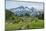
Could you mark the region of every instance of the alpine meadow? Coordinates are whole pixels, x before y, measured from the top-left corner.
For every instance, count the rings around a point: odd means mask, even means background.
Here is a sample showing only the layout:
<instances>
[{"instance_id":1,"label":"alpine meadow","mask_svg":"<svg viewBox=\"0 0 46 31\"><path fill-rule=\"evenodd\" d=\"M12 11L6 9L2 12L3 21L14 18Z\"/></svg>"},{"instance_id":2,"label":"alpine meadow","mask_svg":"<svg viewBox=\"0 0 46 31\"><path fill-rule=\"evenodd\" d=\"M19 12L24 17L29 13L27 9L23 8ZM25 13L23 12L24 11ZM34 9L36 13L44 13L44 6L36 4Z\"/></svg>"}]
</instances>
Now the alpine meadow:
<instances>
[{"instance_id":1,"label":"alpine meadow","mask_svg":"<svg viewBox=\"0 0 46 31\"><path fill-rule=\"evenodd\" d=\"M23 30L36 29L43 29L44 27L44 5L43 7L44 3L42 2L33 2L27 1L29 2L25 1L12 1L6 0L6 4L5 13L5 29L6 31L13 30Z\"/></svg>"}]
</instances>

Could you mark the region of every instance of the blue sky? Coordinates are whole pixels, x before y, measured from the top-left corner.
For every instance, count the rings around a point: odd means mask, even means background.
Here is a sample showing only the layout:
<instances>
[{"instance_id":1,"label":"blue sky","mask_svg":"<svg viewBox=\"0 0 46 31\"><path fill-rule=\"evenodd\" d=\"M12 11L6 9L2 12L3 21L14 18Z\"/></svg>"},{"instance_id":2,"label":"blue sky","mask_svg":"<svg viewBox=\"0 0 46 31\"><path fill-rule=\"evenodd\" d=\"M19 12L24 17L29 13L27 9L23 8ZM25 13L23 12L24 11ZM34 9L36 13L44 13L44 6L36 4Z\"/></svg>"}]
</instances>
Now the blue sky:
<instances>
[{"instance_id":1,"label":"blue sky","mask_svg":"<svg viewBox=\"0 0 46 31\"><path fill-rule=\"evenodd\" d=\"M21 6L26 6L30 8L33 7L39 9L43 9L43 3L37 3L25 2L20 2L10 1L6 1L6 8L8 9L15 8Z\"/></svg>"}]
</instances>

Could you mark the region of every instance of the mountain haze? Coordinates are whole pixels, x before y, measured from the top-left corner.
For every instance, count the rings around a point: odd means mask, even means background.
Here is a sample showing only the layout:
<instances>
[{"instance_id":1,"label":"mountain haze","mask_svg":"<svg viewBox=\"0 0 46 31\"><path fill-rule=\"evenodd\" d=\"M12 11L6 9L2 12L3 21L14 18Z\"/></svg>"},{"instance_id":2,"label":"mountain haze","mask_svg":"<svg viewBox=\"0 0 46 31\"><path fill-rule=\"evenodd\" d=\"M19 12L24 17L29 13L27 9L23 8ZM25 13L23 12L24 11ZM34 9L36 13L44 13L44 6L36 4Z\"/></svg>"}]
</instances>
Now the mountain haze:
<instances>
[{"instance_id":1,"label":"mountain haze","mask_svg":"<svg viewBox=\"0 0 46 31\"><path fill-rule=\"evenodd\" d=\"M10 9L10 11L12 11L15 15L20 16L21 15L25 16L26 13L30 15L31 17L31 15L34 16L41 14L39 12L39 11L42 12L42 11L33 7L29 8L29 7L20 6L15 8Z\"/></svg>"}]
</instances>

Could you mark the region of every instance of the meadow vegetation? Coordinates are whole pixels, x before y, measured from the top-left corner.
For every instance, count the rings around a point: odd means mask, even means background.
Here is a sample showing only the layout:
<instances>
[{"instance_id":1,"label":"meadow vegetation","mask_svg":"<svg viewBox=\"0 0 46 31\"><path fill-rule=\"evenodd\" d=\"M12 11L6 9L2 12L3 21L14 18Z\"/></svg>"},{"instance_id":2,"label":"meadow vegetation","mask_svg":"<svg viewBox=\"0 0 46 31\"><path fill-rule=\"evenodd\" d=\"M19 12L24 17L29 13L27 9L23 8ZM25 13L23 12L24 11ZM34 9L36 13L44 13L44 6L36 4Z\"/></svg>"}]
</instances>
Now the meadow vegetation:
<instances>
[{"instance_id":1,"label":"meadow vegetation","mask_svg":"<svg viewBox=\"0 0 46 31\"><path fill-rule=\"evenodd\" d=\"M41 17L45 17L43 16L38 18L38 17L29 16L30 15L26 14L27 16L15 16L14 13L11 12L7 10L6 12L5 25L5 30L20 30L33 29L40 29L44 28L44 19ZM39 18L40 18L40 19L39 20ZM42 18L42 19L41 20L41 18Z\"/></svg>"}]
</instances>

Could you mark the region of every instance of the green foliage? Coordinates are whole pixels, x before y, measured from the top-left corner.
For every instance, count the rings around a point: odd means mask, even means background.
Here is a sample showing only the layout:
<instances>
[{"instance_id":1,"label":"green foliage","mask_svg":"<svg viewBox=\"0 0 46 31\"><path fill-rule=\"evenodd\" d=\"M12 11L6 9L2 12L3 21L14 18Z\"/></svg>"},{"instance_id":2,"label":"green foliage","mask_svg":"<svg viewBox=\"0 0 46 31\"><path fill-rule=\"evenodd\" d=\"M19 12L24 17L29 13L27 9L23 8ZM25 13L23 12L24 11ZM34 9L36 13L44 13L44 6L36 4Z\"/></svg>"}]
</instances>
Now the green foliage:
<instances>
[{"instance_id":1,"label":"green foliage","mask_svg":"<svg viewBox=\"0 0 46 31\"><path fill-rule=\"evenodd\" d=\"M12 17L13 17L13 15L15 14L10 11L11 10L6 9L5 12L6 17L4 18L9 19ZM13 18L13 19L14 19L15 18Z\"/></svg>"},{"instance_id":2,"label":"green foliage","mask_svg":"<svg viewBox=\"0 0 46 31\"><path fill-rule=\"evenodd\" d=\"M41 14L43 15L39 15L38 18L44 20L44 13Z\"/></svg>"},{"instance_id":3,"label":"green foliage","mask_svg":"<svg viewBox=\"0 0 46 31\"><path fill-rule=\"evenodd\" d=\"M44 10L42 13L39 11L40 14L35 16L39 17L37 18L43 20L44 20Z\"/></svg>"},{"instance_id":4,"label":"green foliage","mask_svg":"<svg viewBox=\"0 0 46 31\"><path fill-rule=\"evenodd\" d=\"M22 16L15 16L14 13L13 13L10 11L6 9L5 12L6 10L6 15L5 13L6 17L6 28L5 26L6 31L13 30L19 30L32 29L37 29L35 28L39 29L44 28L44 20L38 19L37 17L29 16L30 15L26 13L25 16L21 15ZM44 14L40 17L38 18L43 18Z\"/></svg>"},{"instance_id":5,"label":"green foliage","mask_svg":"<svg viewBox=\"0 0 46 31\"><path fill-rule=\"evenodd\" d=\"M35 28L39 29L37 28L43 28L44 26L44 21L42 20L40 20L36 22L34 21L30 22L33 24L31 24L31 28L35 29L33 28Z\"/></svg>"},{"instance_id":6,"label":"green foliage","mask_svg":"<svg viewBox=\"0 0 46 31\"><path fill-rule=\"evenodd\" d=\"M30 14L26 13L25 12L25 16L30 16Z\"/></svg>"},{"instance_id":7,"label":"green foliage","mask_svg":"<svg viewBox=\"0 0 46 31\"><path fill-rule=\"evenodd\" d=\"M10 20L8 24L6 24L6 30L20 30L31 29L37 29L41 28L39 29L44 28L44 21L42 20L36 19L38 18L28 17L19 17L15 16L15 20L14 23L12 19L12 23ZM31 18L32 18L32 19L31 20ZM23 21L22 22L22 20L23 20Z\"/></svg>"}]
</instances>

